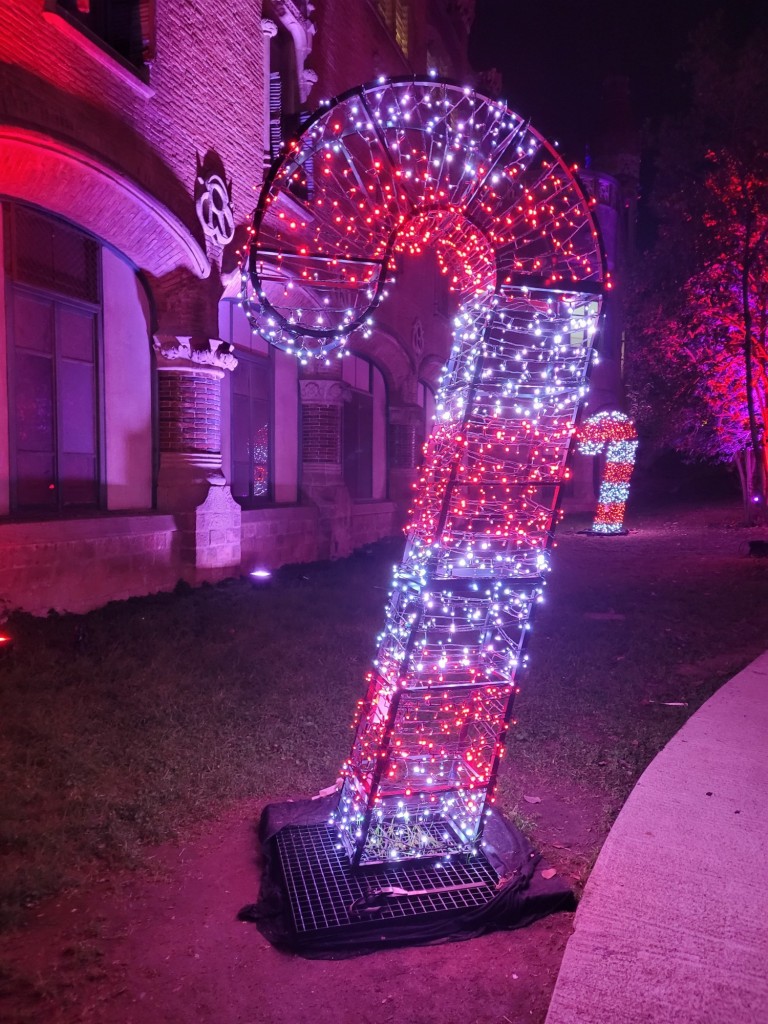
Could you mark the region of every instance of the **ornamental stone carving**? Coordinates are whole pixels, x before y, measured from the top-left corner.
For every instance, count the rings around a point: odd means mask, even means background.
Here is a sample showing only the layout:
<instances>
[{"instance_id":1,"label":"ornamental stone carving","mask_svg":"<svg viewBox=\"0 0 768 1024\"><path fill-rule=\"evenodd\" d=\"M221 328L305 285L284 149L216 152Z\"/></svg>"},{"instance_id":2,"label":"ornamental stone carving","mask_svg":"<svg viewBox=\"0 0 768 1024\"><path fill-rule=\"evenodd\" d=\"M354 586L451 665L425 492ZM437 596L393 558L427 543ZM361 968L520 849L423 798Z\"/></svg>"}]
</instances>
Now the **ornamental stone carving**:
<instances>
[{"instance_id":1,"label":"ornamental stone carving","mask_svg":"<svg viewBox=\"0 0 768 1024\"><path fill-rule=\"evenodd\" d=\"M300 92L302 101L305 101L311 90L318 81L318 73L312 69L305 68L302 74L302 78L300 86Z\"/></svg>"},{"instance_id":2,"label":"ornamental stone carving","mask_svg":"<svg viewBox=\"0 0 768 1024\"><path fill-rule=\"evenodd\" d=\"M173 361L181 360L201 366L209 366L221 370L234 370L238 362L232 351L232 346L228 343L216 338L209 339L159 334L154 336L153 347L157 355L164 360Z\"/></svg>"},{"instance_id":3,"label":"ornamental stone carving","mask_svg":"<svg viewBox=\"0 0 768 1024\"><path fill-rule=\"evenodd\" d=\"M424 349L424 329L421 321L418 317L413 321L411 339L413 351L416 356L421 356Z\"/></svg>"},{"instance_id":4,"label":"ornamental stone carving","mask_svg":"<svg viewBox=\"0 0 768 1024\"><path fill-rule=\"evenodd\" d=\"M229 188L219 174L211 174L204 178L198 175L197 186L196 212L204 233L214 245L223 246L232 241L235 231L235 225Z\"/></svg>"},{"instance_id":5,"label":"ornamental stone carving","mask_svg":"<svg viewBox=\"0 0 768 1024\"><path fill-rule=\"evenodd\" d=\"M299 381L302 402L307 404L342 405L349 388L344 382L334 380L311 379Z\"/></svg>"}]
</instances>

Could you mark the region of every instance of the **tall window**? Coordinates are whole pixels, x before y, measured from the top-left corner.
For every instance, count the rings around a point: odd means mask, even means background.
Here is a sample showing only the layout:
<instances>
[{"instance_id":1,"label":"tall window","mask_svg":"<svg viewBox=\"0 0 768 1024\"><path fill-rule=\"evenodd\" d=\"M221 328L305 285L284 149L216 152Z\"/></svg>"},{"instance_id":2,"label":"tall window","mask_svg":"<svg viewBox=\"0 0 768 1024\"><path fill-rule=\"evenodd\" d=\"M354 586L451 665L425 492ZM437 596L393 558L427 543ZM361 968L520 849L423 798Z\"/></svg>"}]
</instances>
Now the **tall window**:
<instances>
[{"instance_id":1,"label":"tall window","mask_svg":"<svg viewBox=\"0 0 768 1024\"><path fill-rule=\"evenodd\" d=\"M386 388L382 374L377 368L360 357L352 355L344 358L344 379L350 386L343 410L342 437L342 454L344 479L353 500L379 499L386 497Z\"/></svg>"},{"instance_id":2,"label":"tall window","mask_svg":"<svg viewBox=\"0 0 768 1024\"><path fill-rule=\"evenodd\" d=\"M269 49L269 144L270 156L273 161L281 154L284 143L297 135L309 116L302 103L296 52L296 42L291 34L282 23L278 23L277 32L271 39Z\"/></svg>"},{"instance_id":3,"label":"tall window","mask_svg":"<svg viewBox=\"0 0 768 1024\"><path fill-rule=\"evenodd\" d=\"M372 394L355 390L349 393L349 400L345 403L343 421L343 457L344 479L352 498L359 500L372 498L373 442L373 401Z\"/></svg>"},{"instance_id":4,"label":"tall window","mask_svg":"<svg viewBox=\"0 0 768 1024\"><path fill-rule=\"evenodd\" d=\"M100 463L99 352L101 309L100 252L98 244L73 228L27 207L7 206L6 267L8 278L8 352L11 446L11 498L14 511L61 512L100 505Z\"/></svg>"},{"instance_id":5,"label":"tall window","mask_svg":"<svg viewBox=\"0 0 768 1024\"><path fill-rule=\"evenodd\" d=\"M244 505L268 500L271 496L271 410L272 376L269 358L238 354L238 364L232 376L232 494Z\"/></svg>"}]
</instances>

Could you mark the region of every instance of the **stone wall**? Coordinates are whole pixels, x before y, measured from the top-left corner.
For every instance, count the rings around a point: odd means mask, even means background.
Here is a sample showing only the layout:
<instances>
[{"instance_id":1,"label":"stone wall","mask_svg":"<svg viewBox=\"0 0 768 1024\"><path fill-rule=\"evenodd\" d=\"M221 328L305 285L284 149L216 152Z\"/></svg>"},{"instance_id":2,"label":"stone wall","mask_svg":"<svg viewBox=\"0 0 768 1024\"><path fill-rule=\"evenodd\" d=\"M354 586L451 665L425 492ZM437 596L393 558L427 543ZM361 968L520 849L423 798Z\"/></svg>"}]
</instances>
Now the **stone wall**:
<instances>
[{"instance_id":1,"label":"stone wall","mask_svg":"<svg viewBox=\"0 0 768 1024\"><path fill-rule=\"evenodd\" d=\"M243 570L247 572L257 568L274 569L283 564L309 562L322 557L318 550L318 511L315 506L297 506L289 508L267 508L244 511L242 517L241 553Z\"/></svg>"},{"instance_id":2,"label":"stone wall","mask_svg":"<svg viewBox=\"0 0 768 1024\"><path fill-rule=\"evenodd\" d=\"M402 516L394 502L388 501L380 502L366 502L353 505L351 521L352 547L356 549L383 538L396 535L400 532Z\"/></svg>"},{"instance_id":3,"label":"stone wall","mask_svg":"<svg viewBox=\"0 0 768 1024\"><path fill-rule=\"evenodd\" d=\"M0 612L20 608L38 615L47 614L50 609L81 613L100 606L109 601L172 588L180 577L180 538L172 516L147 514L139 516L121 516L66 520L53 522L0 523Z\"/></svg>"},{"instance_id":4,"label":"stone wall","mask_svg":"<svg viewBox=\"0 0 768 1024\"><path fill-rule=\"evenodd\" d=\"M52 522L0 523L0 613L19 608L40 616L50 611L83 613L108 602L170 589L181 579L193 584L246 574L256 568L275 569L285 564L310 562L327 557L327 551L321 549L317 507L296 505L242 511L240 535L217 534L214 509L201 508L197 527L208 531L210 545L226 545L231 554L231 565L208 567L204 559L191 559L187 534L196 524L184 522L185 516L154 514L93 517ZM390 502L366 502L353 506L351 532L355 549L398 532L396 506ZM215 497L230 498L225 488L212 488ZM205 545L197 544L195 550L204 553Z\"/></svg>"}]
</instances>

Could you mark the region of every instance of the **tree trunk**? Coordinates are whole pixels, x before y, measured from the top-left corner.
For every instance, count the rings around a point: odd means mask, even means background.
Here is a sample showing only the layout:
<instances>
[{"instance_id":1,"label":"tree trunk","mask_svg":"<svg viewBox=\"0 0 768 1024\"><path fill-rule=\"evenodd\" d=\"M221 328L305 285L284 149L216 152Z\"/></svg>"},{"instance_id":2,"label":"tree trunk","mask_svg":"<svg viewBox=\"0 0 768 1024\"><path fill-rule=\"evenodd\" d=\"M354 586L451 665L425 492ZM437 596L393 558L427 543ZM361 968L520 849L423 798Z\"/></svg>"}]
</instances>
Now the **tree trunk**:
<instances>
[{"instance_id":1,"label":"tree trunk","mask_svg":"<svg viewBox=\"0 0 768 1024\"><path fill-rule=\"evenodd\" d=\"M748 191L742 181L742 190L745 199L746 211L745 233L741 272L741 292L744 333L744 351L746 378L746 392L753 461L753 471L751 477L751 486L758 498L759 511L762 517L766 499L766 483L764 470L765 452L759 435L755 405L753 363L753 324L749 290L751 273L754 256L752 232L753 222L753 211L750 205ZM749 523L756 519L756 510L752 509L748 518Z\"/></svg>"},{"instance_id":2,"label":"tree trunk","mask_svg":"<svg viewBox=\"0 0 768 1024\"><path fill-rule=\"evenodd\" d=\"M755 473L755 463L754 454L751 449L747 448L733 456L738 473L741 487L744 513L744 520L746 525L753 525L756 517L756 508L753 498L753 481Z\"/></svg>"}]
</instances>

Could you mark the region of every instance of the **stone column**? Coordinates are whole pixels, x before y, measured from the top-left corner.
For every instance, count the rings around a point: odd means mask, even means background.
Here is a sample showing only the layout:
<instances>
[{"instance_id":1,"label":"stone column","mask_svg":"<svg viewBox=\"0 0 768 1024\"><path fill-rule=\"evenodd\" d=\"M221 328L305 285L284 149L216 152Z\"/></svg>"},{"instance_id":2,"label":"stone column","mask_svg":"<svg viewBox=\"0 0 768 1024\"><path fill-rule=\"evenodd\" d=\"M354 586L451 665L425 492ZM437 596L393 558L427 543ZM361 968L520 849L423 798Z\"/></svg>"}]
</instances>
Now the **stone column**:
<instances>
[{"instance_id":1,"label":"stone column","mask_svg":"<svg viewBox=\"0 0 768 1024\"><path fill-rule=\"evenodd\" d=\"M175 513L182 532L182 552L184 561L199 569L219 569L239 566L241 543L241 509L232 497L223 472L221 457L221 385L226 372L238 365L228 344L219 340L156 334L154 345L157 361L160 465L158 474L157 503L159 510Z\"/></svg>"},{"instance_id":2,"label":"stone column","mask_svg":"<svg viewBox=\"0 0 768 1024\"><path fill-rule=\"evenodd\" d=\"M302 494L319 509L319 558L344 557L352 551L352 502L343 477L343 446L342 430L344 401L349 388L340 378L340 368L333 367L334 376L330 378L327 370L313 371L308 367L299 383L302 406L302 422L301 451L302 464L301 485Z\"/></svg>"}]
</instances>

